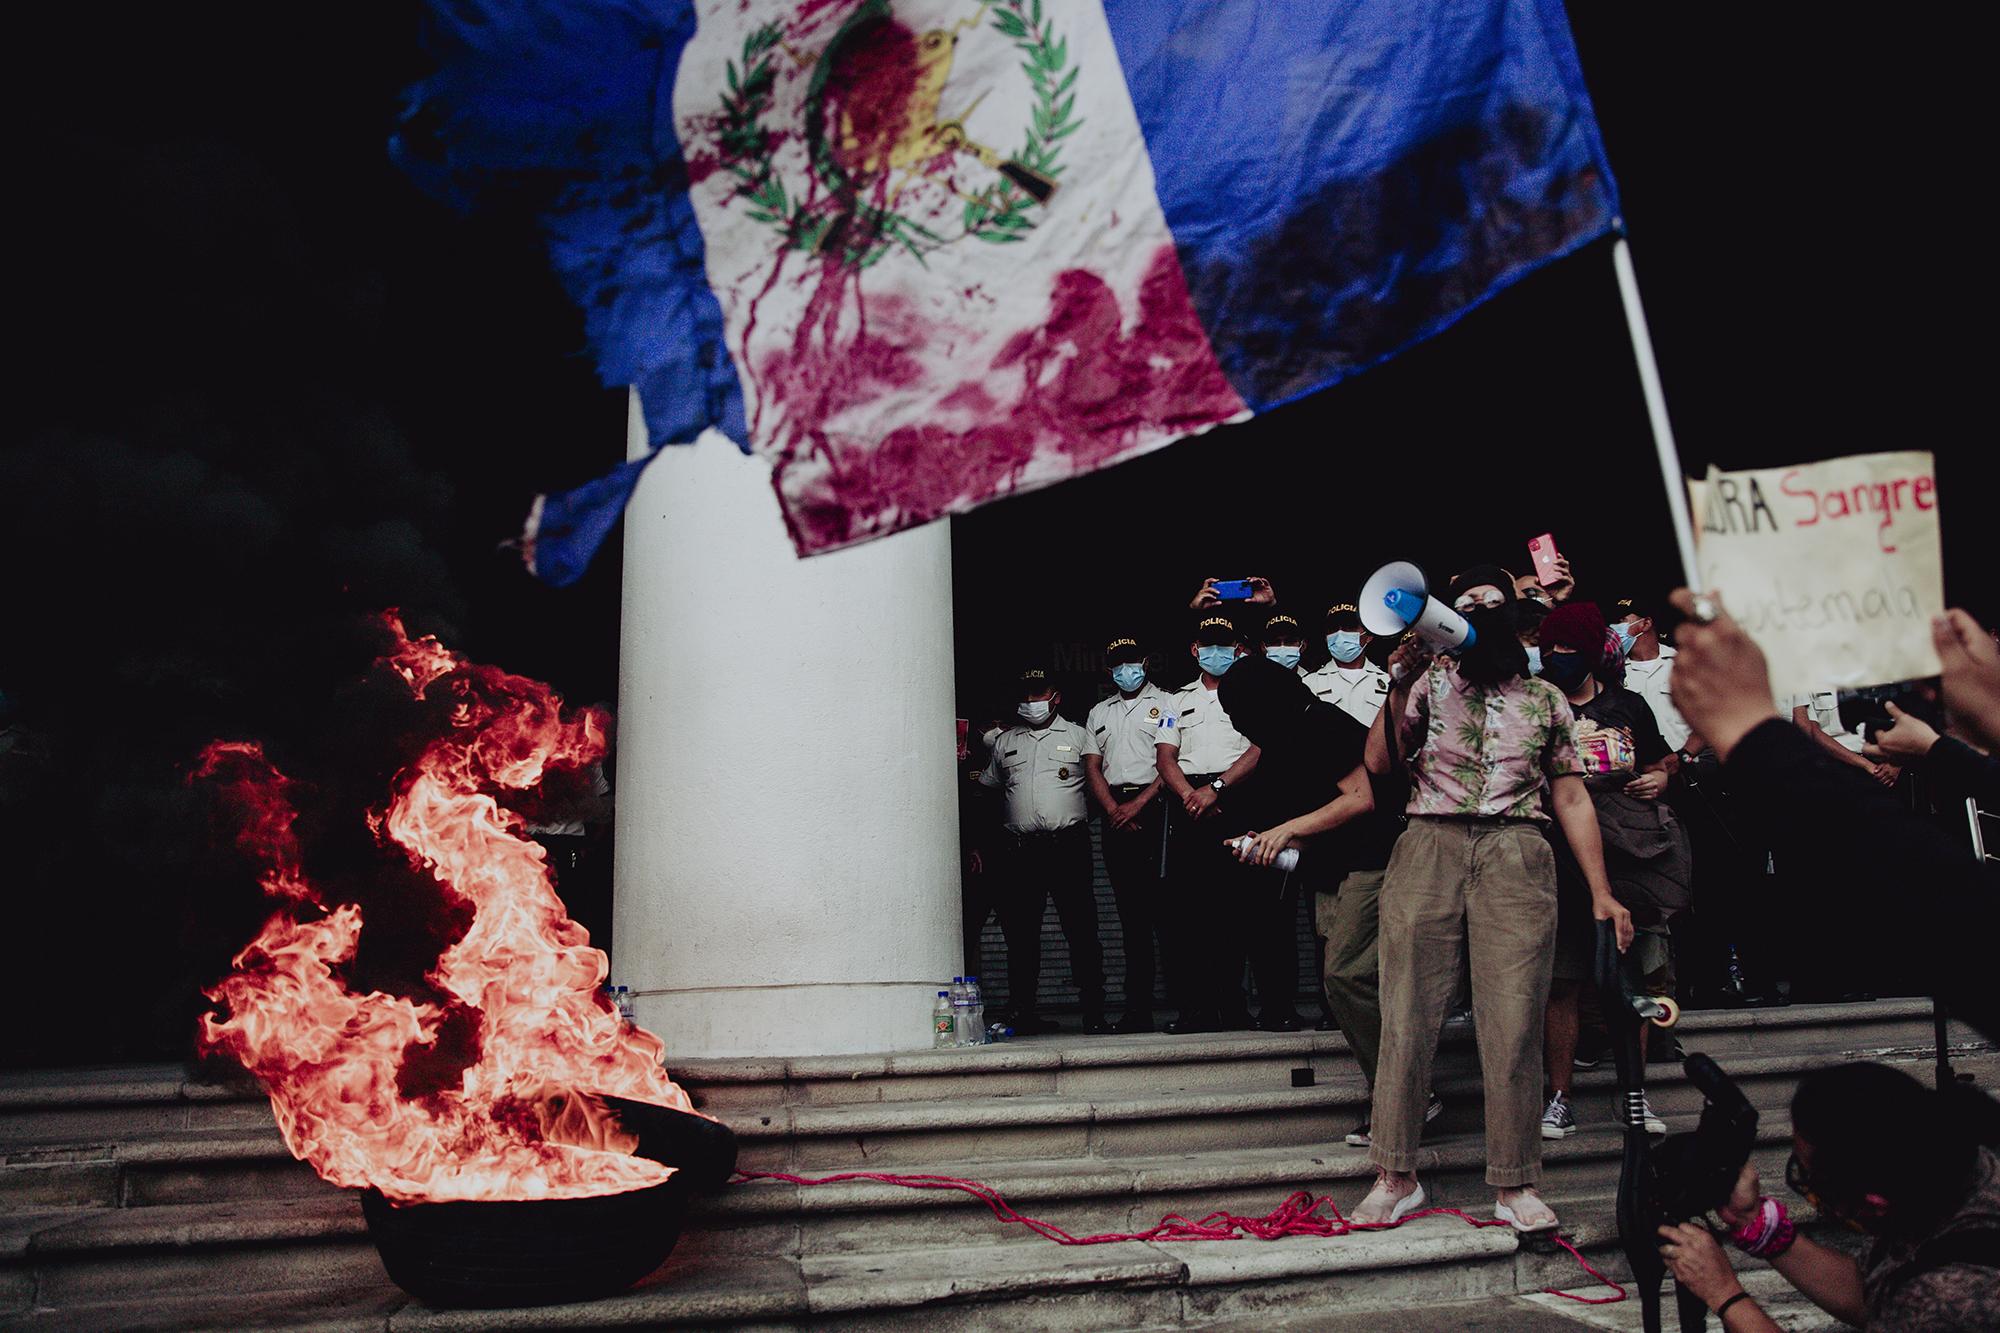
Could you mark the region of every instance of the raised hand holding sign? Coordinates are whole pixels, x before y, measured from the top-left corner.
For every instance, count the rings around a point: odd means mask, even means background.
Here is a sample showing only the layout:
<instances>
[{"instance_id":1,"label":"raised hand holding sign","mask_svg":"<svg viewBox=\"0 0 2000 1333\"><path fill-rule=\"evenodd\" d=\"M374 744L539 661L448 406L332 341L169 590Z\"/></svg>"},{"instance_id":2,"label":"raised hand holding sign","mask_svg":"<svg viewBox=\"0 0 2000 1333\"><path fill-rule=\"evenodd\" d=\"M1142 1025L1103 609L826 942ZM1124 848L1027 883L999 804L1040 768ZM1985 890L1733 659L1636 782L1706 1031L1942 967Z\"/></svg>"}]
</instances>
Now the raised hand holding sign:
<instances>
[{"instance_id":1,"label":"raised hand holding sign","mask_svg":"<svg viewBox=\"0 0 2000 1333\"><path fill-rule=\"evenodd\" d=\"M1929 452L1903 452L1859 456L1786 467L1727 473L1711 470L1707 481L1689 484L1697 521L1700 586L1725 591L1734 620L1764 649L1773 690L1783 693L1863 687L1939 675L1940 664L1928 623L1944 611L1935 469Z\"/></svg>"}]
</instances>

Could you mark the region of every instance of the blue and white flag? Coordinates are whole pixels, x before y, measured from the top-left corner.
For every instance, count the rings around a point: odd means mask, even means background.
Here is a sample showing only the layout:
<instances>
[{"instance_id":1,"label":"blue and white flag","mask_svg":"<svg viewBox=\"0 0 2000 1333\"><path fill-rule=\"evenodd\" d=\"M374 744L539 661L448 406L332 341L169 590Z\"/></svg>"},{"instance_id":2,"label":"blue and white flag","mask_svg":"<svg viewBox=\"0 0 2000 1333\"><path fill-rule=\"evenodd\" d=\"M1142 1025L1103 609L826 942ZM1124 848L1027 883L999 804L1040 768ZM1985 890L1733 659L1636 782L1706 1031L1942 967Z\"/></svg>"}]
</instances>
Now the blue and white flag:
<instances>
[{"instance_id":1,"label":"blue and white flag","mask_svg":"<svg viewBox=\"0 0 2000 1333\"><path fill-rule=\"evenodd\" d=\"M463 203L525 201L542 215L556 269L587 315L587 334L606 384L637 386L654 444L684 442L713 427L769 461L790 532L802 554L833 549L1102 467L1325 387L1443 328L1497 289L1614 227L1617 200L1559 0L432 0L438 72L413 90L396 151L417 178ZM633 469L540 508L565 520L537 537L544 577L574 576L637 480Z\"/></svg>"}]
</instances>

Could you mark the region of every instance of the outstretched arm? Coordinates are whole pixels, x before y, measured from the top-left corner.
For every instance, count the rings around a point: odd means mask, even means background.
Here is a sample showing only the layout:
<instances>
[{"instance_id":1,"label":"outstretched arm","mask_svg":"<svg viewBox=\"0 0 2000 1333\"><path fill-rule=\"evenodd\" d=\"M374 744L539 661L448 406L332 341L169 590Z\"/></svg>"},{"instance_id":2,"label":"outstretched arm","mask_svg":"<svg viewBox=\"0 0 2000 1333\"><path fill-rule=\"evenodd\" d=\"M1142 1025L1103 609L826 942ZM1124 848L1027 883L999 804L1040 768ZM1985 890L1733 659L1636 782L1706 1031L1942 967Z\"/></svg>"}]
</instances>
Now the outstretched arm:
<instances>
[{"instance_id":1,"label":"outstretched arm","mask_svg":"<svg viewBox=\"0 0 2000 1333\"><path fill-rule=\"evenodd\" d=\"M1237 858L1247 864L1270 865L1280 853L1299 839L1329 832L1374 810L1373 795L1365 767L1358 765L1339 781L1337 796L1325 805L1252 835L1249 842L1236 849Z\"/></svg>"}]
</instances>

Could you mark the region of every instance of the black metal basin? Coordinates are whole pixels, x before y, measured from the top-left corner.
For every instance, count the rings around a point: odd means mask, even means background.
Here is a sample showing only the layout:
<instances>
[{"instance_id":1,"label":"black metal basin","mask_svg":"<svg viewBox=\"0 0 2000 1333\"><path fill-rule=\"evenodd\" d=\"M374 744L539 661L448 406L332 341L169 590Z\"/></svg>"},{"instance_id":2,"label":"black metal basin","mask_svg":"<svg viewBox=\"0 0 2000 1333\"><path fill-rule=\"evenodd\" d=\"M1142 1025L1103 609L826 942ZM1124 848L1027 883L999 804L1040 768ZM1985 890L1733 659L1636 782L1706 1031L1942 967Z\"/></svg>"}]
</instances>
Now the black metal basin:
<instances>
[{"instance_id":1,"label":"black metal basin","mask_svg":"<svg viewBox=\"0 0 2000 1333\"><path fill-rule=\"evenodd\" d=\"M609 1098L626 1129L639 1135L638 1155L679 1168L670 1180L648 1188L592 1197L541 1200L463 1201L394 1205L376 1190L363 1191L362 1204L371 1237L392 1280L411 1295L437 1306L492 1308L596 1299L623 1290L664 1263L681 1235L691 1197L725 1183L734 1169L736 1146L733 1132L704 1118L644 1103Z\"/></svg>"}]
</instances>

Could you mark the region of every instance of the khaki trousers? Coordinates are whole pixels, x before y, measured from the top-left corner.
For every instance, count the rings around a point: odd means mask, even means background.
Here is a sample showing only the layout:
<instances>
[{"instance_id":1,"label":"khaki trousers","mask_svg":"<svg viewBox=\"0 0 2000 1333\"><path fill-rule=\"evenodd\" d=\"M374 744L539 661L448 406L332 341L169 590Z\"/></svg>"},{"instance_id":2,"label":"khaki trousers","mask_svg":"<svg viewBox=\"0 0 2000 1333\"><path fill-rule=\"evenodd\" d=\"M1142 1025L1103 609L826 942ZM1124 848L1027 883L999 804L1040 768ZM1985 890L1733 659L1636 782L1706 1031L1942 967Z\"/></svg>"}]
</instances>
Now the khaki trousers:
<instances>
[{"instance_id":1,"label":"khaki trousers","mask_svg":"<svg viewBox=\"0 0 2000 1333\"><path fill-rule=\"evenodd\" d=\"M1315 928L1326 943L1322 979L1327 1003L1371 1087L1376 1079L1382 1022L1378 961L1378 902L1385 872L1381 870L1352 871L1342 880L1337 894L1317 894Z\"/></svg>"},{"instance_id":2,"label":"khaki trousers","mask_svg":"<svg viewBox=\"0 0 2000 1333\"><path fill-rule=\"evenodd\" d=\"M1458 978L1462 944L1469 945L1474 1021L1484 1084L1488 1184L1503 1188L1536 1184L1541 1175L1542 1043L1556 925L1556 884L1553 852L1539 828L1520 821L1413 817L1392 852L1379 902L1382 1041L1371 1116L1372 1162L1386 1170L1414 1172L1439 1031Z\"/></svg>"}]
</instances>

